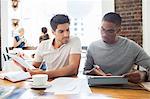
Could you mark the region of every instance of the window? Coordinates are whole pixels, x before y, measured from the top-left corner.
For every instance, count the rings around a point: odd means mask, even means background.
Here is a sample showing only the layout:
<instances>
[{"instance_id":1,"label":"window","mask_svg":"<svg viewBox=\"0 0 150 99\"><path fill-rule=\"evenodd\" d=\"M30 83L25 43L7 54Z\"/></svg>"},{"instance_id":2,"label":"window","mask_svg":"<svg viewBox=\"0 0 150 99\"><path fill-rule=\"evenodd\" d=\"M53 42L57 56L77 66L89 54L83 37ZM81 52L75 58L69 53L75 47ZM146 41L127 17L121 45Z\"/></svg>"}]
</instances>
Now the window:
<instances>
[{"instance_id":1,"label":"window","mask_svg":"<svg viewBox=\"0 0 150 99\"><path fill-rule=\"evenodd\" d=\"M71 35L75 35L79 37L80 37L81 41L83 46L87 46L93 41L100 38L101 37L99 32L98 31L98 26L100 25L101 19L101 0L58 0L52 1L54 0L20 0L20 2L19 2L21 6L18 7L19 10L17 14L18 17L16 18L20 18L20 26L24 28L25 30L25 37L26 37L28 42L34 44L31 46L37 46L39 42L39 38L41 31L41 27L46 26L49 30L49 34L51 31L51 30L49 22L52 16L59 13L63 14L67 14L70 17L71 21L71 25L70 27L71 31ZM14 18L14 15L11 10L9 13L12 18ZM10 31L9 33L12 33L10 28L9 32ZM13 42L10 39L9 43ZM9 34L10 37L13 34ZM50 36L52 35L51 33ZM33 5L34 3L34 7Z\"/></svg>"}]
</instances>

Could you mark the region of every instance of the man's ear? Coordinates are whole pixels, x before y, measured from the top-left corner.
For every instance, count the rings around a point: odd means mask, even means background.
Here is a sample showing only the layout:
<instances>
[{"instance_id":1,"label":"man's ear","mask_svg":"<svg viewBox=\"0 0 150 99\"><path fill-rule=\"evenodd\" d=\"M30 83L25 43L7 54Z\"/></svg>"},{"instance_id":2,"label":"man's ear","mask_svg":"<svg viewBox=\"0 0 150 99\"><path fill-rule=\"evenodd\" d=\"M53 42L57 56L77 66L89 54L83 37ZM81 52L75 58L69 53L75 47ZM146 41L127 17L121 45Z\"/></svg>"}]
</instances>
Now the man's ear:
<instances>
[{"instance_id":1,"label":"man's ear","mask_svg":"<svg viewBox=\"0 0 150 99\"><path fill-rule=\"evenodd\" d=\"M55 34L54 30L51 30L53 35L55 35Z\"/></svg>"},{"instance_id":2,"label":"man's ear","mask_svg":"<svg viewBox=\"0 0 150 99\"><path fill-rule=\"evenodd\" d=\"M121 27L119 27L118 31L117 29L117 34L120 34L121 30Z\"/></svg>"}]
</instances>

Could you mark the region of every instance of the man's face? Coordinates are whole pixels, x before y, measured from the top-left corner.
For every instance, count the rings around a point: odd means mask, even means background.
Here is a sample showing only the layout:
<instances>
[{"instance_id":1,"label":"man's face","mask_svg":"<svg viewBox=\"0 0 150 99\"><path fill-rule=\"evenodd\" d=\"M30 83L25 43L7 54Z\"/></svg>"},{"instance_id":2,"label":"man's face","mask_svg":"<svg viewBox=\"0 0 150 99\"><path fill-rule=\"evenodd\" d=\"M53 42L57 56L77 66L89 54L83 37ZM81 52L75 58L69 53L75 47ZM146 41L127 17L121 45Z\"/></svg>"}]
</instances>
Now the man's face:
<instances>
[{"instance_id":1,"label":"man's face","mask_svg":"<svg viewBox=\"0 0 150 99\"><path fill-rule=\"evenodd\" d=\"M120 27L117 27L114 23L106 21L102 21L101 30L101 34L103 41L109 44L113 44L115 42L116 38L116 33L119 32Z\"/></svg>"},{"instance_id":2,"label":"man's face","mask_svg":"<svg viewBox=\"0 0 150 99\"><path fill-rule=\"evenodd\" d=\"M62 44L64 44L68 43L69 39L70 32L69 27L69 23L63 23L65 24L60 24L56 27L58 28L52 33L55 35L56 40Z\"/></svg>"}]
</instances>

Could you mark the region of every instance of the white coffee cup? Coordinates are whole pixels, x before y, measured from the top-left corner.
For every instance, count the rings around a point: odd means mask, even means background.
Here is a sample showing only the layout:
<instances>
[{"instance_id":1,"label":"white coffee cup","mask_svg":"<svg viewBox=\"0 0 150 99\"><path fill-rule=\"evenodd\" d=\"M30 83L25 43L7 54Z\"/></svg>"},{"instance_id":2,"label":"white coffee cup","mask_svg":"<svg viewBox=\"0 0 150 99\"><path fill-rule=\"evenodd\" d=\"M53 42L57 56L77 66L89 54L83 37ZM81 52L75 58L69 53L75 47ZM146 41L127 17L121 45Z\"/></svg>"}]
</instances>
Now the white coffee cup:
<instances>
[{"instance_id":1,"label":"white coffee cup","mask_svg":"<svg viewBox=\"0 0 150 99\"><path fill-rule=\"evenodd\" d=\"M33 85L38 86L46 85L47 84L48 76L47 74L35 74L37 75L32 75L33 83Z\"/></svg>"}]
</instances>

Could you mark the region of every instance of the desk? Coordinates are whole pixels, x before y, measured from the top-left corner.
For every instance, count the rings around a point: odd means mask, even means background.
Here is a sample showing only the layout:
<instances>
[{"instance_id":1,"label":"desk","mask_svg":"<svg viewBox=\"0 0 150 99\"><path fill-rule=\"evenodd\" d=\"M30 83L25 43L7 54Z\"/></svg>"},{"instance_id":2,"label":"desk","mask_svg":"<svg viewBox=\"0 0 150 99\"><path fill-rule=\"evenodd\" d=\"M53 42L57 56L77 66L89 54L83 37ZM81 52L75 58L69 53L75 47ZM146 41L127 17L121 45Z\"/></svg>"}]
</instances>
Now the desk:
<instances>
[{"instance_id":1,"label":"desk","mask_svg":"<svg viewBox=\"0 0 150 99\"><path fill-rule=\"evenodd\" d=\"M121 89L105 88L101 88L91 87L91 89L93 93L94 96L96 95L97 98L94 97L94 98L92 96L88 96L88 98L86 96L80 95L54 95L44 96L46 97L41 99L91 99L91 98L94 99L101 99L101 96L105 96L108 97L104 99L113 99L111 98L116 99L116 98L119 99L150 99L150 92L143 90L139 90L125 89ZM11 85L15 86L19 88L23 88L27 86L28 86L26 82L24 81L16 83L12 83L6 80L1 80L0 78L0 85ZM27 98L26 96L24 99L28 99L29 95L30 96L36 93L42 93L45 91L43 90L34 90L29 88L26 90L30 92L27 94L29 94Z\"/></svg>"},{"instance_id":2,"label":"desk","mask_svg":"<svg viewBox=\"0 0 150 99\"><path fill-rule=\"evenodd\" d=\"M104 88L91 88L92 92L99 94L103 94L108 95L114 98L125 99L150 99L150 92L143 90L139 90L125 89L114 89L108 88L110 89Z\"/></svg>"}]
</instances>

